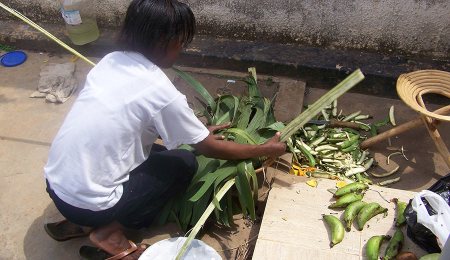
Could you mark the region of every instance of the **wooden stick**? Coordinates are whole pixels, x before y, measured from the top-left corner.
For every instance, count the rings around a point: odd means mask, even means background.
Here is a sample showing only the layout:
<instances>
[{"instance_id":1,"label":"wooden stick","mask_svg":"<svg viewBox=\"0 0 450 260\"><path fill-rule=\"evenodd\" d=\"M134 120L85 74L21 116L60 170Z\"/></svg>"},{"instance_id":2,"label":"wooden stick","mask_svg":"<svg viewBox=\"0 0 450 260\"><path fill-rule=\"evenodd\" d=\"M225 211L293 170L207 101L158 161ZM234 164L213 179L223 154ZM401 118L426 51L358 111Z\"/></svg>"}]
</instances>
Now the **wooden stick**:
<instances>
[{"instance_id":1,"label":"wooden stick","mask_svg":"<svg viewBox=\"0 0 450 260\"><path fill-rule=\"evenodd\" d=\"M417 127L421 125L423 125L422 117L420 116L408 122L407 122L397 126L389 130L370 138L364 141L360 144L361 149L365 149L390 137L401 134L402 133ZM450 106L446 106L435 111L434 113L441 114L445 114L449 112L450 112ZM439 122L438 120L433 120L432 124L436 126Z\"/></svg>"},{"instance_id":2,"label":"wooden stick","mask_svg":"<svg viewBox=\"0 0 450 260\"><path fill-rule=\"evenodd\" d=\"M417 127L423 124L422 121L421 117L417 117L417 118L397 126L389 130L377 135L367 139L361 143L360 147L364 150L365 149L373 145L391 137L400 134L409 130Z\"/></svg>"},{"instance_id":3,"label":"wooden stick","mask_svg":"<svg viewBox=\"0 0 450 260\"><path fill-rule=\"evenodd\" d=\"M443 141L439 132L434 124L429 122L428 117L424 115L421 115L423 122L425 125L430 135L434 142L439 153L440 153L448 167L450 168L450 153L447 147Z\"/></svg>"}]
</instances>

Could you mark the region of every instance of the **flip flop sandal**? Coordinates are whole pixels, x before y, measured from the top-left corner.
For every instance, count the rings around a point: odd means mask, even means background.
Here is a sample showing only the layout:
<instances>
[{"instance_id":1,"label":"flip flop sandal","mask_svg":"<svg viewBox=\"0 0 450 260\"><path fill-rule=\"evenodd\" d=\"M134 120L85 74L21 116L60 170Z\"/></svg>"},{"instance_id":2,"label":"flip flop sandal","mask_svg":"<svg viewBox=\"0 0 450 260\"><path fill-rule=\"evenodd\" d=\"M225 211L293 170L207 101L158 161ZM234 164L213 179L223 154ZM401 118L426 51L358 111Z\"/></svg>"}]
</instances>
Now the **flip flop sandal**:
<instances>
[{"instance_id":1,"label":"flip flop sandal","mask_svg":"<svg viewBox=\"0 0 450 260\"><path fill-rule=\"evenodd\" d=\"M104 260L110 257L112 257L112 255L101 249L96 247L88 246L81 246L79 250L79 254L82 259L87 260Z\"/></svg>"},{"instance_id":2,"label":"flip flop sandal","mask_svg":"<svg viewBox=\"0 0 450 260\"><path fill-rule=\"evenodd\" d=\"M75 224L70 222L67 220L63 220L58 222L52 223L48 223L44 225L44 228L48 235L57 241L64 241L75 238L82 237L89 235L89 232L84 231L81 227Z\"/></svg>"},{"instance_id":3,"label":"flip flop sandal","mask_svg":"<svg viewBox=\"0 0 450 260\"><path fill-rule=\"evenodd\" d=\"M150 245L143 243L141 243L137 245L131 241L129 240L130 245L131 247L120 253L114 256L99 248L90 246L82 246L79 251L79 253L82 258L82 259L89 260L118 260L135 253L141 253L137 256L136 260L149 246Z\"/></svg>"}]
</instances>

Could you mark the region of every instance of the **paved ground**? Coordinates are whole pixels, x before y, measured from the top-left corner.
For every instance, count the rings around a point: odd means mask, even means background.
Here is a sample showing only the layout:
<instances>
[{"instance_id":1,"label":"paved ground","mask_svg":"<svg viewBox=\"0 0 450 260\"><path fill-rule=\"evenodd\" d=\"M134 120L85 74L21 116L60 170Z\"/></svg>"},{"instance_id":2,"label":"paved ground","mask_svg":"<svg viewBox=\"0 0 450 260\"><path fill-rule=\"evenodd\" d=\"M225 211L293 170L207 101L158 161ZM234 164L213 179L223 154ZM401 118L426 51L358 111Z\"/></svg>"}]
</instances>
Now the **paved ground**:
<instances>
[{"instance_id":1,"label":"paved ground","mask_svg":"<svg viewBox=\"0 0 450 260\"><path fill-rule=\"evenodd\" d=\"M61 218L46 194L42 169L46 161L50 144L72 103L74 98L61 105L50 104L41 99L32 99L28 97L36 88L41 67L48 62L66 62L70 60L71 55L53 56L48 54L30 53L29 58L25 64L15 68L0 67L0 188L0 205L1 209L0 220L0 259L78 259L77 252L79 246L89 243L84 238L63 242L57 242L48 237L43 229L43 224ZM441 176L449 172L433 145L424 128L418 128L410 132L391 140L390 149L386 141L377 145L374 150L381 165L392 147L405 147L409 161L396 156L393 160L401 166L402 181L392 187L417 191L427 187ZM371 114L377 119L384 119L391 104L396 105L397 121L402 123L417 115L398 100L388 99L349 93L339 103L345 111L352 112L359 109L366 113ZM207 236L215 248L229 248L240 244L244 241L232 241L232 234L243 229L217 230ZM163 230L153 230L144 237L153 242L178 232L177 228L168 226ZM77 78L82 82L90 67L82 62L77 60ZM324 92L307 85L306 104ZM448 145L450 128L448 124L439 126ZM227 259L232 255L221 252ZM246 239L250 238L250 233L247 229ZM143 234L133 234L142 239ZM150 236L158 233L157 237Z\"/></svg>"}]
</instances>

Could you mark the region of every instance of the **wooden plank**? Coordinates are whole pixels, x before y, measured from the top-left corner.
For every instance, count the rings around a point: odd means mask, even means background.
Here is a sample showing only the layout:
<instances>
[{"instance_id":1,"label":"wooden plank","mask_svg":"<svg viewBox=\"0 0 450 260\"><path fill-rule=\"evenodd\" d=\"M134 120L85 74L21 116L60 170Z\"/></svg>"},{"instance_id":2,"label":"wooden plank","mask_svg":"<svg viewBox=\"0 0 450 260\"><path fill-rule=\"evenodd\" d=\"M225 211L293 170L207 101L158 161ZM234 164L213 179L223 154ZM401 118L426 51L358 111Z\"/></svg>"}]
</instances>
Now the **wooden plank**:
<instances>
[{"instance_id":1,"label":"wooden plank","mask_svg":"<svg viewBox=\"0 0 450 260\"><path fill-rule=\"evenodd\" d=\"M279 258L280 253L287 257L282 259L336 259L350 259L364 257L365 245L370 236L386 234L392 235L395 230L394 222L396 213L394 203L389 202L393 197L406 202L415 195L415 192L391 189L383 187L373 186L365 193L364 202L377 202L384 207L388 208L388 217L380 215L370 220L363 231L357 231L354 225L351 232L346 232L344 240L333 248L329 249L330 233L322 218L322 214L334 214L342 219L343 210L331 210L326 207L334 201L331 193L326 190L335 187L335 181L320 179L317 189L310 187L304 182L295 183L289 186L280 186L274 185L269 195L254 254L254 259L272 259ZM404 251L413 251L419 256L426 254L406 237L406 230L404 226L405 242ZM384 253L385 244L380 253ZM302 182L305 178L299 178ZM282 176L284 180L289 179Z\"/></svg>"}]
</instances>

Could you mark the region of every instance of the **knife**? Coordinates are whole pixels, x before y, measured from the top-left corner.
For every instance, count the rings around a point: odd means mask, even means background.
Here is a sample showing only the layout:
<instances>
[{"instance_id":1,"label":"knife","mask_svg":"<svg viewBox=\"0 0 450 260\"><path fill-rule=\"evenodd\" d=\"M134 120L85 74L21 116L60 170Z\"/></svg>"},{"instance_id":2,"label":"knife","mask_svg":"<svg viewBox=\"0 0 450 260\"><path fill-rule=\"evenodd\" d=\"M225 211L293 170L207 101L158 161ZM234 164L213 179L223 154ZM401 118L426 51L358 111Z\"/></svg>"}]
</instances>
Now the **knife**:
<instances>
[{"instance_id":1,"label":"knife","mask_svg":"<svg viewBox=\"0 0 450 260\"><path fill-rule=\"evenodd\" d=\"M329 127L344 127L355 129L361 129L361 127L358 123L343 121L338 120L334 119L330 119L332 120L309 120L307 124L323 125L327 125Z\"/></svg>"}]
</instances>

